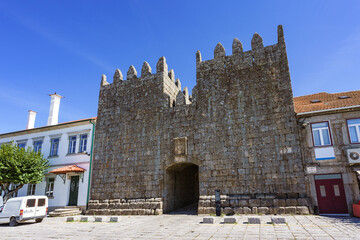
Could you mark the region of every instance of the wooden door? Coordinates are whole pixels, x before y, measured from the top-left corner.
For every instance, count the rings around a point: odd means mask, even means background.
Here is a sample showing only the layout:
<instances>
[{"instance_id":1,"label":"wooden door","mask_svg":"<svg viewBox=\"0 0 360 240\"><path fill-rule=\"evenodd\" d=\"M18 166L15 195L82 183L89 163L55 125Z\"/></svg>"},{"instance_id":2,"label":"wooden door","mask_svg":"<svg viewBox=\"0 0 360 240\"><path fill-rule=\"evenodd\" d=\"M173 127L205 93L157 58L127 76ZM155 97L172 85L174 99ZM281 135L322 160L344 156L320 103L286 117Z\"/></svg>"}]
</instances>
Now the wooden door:
<instances>
[{"instance_id":1,"label":"wooden door","mask_svg":"<svg viewBox=\"0 0 360 240\"><path fill-rule=\"evenodd\" d=\"M348 212L343 182L340 174L333 174L329 175L315 175L315 182L317 197L319 208L319 214L347 214Z\"/></svg>"},{"instance_id":2,"label":"wooden door","mask_svg":"<svg viewBox=\"0 0 360 240\"><path fill-rule=\"evenodd\" d=\"M69 206L77 206L78 197L79 181L79 176L71 176L70 188L69 201Z\"/></svg>"}]
</instances>

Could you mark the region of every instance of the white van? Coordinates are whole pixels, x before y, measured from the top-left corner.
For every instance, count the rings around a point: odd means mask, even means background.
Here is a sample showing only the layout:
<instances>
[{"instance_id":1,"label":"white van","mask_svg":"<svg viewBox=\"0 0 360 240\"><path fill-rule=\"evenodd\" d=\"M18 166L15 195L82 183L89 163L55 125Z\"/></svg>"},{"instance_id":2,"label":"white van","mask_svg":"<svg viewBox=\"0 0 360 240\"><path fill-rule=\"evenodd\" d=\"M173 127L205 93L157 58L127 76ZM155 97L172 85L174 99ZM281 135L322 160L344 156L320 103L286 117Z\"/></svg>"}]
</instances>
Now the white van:
<instances>
[{"instance_id":1,"label":"white van","mask_svg":"<svg viewBox=\"0 0 360 240\"><path fill-rule=\"evenodd\" d=\"M27 196L23 197L17 197L9 199L6 203L2 212L0 212L0 223L9 223L10 226L16 226L19 222L23 222L27 220L35 219L36 222L40 222L46 217L48 209L48 198L45 196Z\"/></svg>"},{"instance_id":2,"label":"white van","mask_svg":"<svg viewBox=\"0 0 360 240\"><path fill-rule=\"evenodd\" d=\"M0 195L0 212L2 212L3 209L3 197ZM0 193L1 194L1 193Z\"/></svg>"}]
</instances>

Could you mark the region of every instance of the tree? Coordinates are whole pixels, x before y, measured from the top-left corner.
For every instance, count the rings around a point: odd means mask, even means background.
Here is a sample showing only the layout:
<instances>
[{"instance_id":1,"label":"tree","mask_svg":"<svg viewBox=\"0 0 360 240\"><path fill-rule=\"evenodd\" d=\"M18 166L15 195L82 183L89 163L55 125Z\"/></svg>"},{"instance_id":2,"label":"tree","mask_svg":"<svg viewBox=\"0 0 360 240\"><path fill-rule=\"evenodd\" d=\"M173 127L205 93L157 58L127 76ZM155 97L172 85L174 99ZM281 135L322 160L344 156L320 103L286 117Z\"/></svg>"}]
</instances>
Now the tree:
<instances>
[{"instance_id":1,"label":"tree","mask_svg":"<svg viewBox=\"0 0 360 240\"><path fill-rule=\"evenodd\" d=\"M4 194L3 198L5 203L9 199L12 194L15 193L26 184L35 184L41 182L45 171L49 168L49 164L48 160L44 158L40 151L36 152L31 148L25 149L19 147L12 143L5 143L0 146L0 189ZM16 185L16 189L10 189L11 183Z\"/></svg>"}]
</instances>

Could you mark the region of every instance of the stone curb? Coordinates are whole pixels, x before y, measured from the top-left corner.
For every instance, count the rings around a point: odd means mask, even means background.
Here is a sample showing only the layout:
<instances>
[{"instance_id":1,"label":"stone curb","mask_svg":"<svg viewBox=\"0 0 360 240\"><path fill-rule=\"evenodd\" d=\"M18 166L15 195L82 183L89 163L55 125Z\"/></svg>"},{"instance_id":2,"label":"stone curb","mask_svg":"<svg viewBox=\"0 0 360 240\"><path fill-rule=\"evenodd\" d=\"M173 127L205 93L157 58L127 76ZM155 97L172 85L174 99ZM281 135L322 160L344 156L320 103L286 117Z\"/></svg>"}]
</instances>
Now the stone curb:
<instances>
[{"instance_id":1,"label":"stone curb","mask_svg":"<svg viewBox=\"0 0 360 240\"><path fill-rule=\"evenodd\" d=\"M205 215L200 223L201 224L213 224L217 223L224 224L231 224L238 223L239 220L240 222L240 217L205 217ZM266 224L287 224L286 218L284 217L279 216L275 216L268 219L267 218ZM252 224L261 225L262 217L253 216L249 216L246 221L242 222L245 224ZM263 221L264 222L264 218Z\"/></svg>"},{"instance_id":2,"label":"stone curb","mask_svg":"<svg viewBox=\"0 0 360 240\"><path fill-rule=\"evenodd\" d=\"M68 217L66 218L66 222L119 222L119 217L107 217L89 216L71 216L73 217Z\"/></svg>"}]
</instances>

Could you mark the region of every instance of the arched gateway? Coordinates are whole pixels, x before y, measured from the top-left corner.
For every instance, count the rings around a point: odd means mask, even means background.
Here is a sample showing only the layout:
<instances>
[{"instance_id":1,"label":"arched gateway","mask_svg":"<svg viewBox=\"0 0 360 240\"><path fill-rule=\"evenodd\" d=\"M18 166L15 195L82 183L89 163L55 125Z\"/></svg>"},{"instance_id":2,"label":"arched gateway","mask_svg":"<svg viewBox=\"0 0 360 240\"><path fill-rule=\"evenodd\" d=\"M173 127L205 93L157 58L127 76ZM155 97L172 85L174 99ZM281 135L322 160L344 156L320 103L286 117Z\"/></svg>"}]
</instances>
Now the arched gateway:
<instances>
[{"instance_id":1,"label":"arched gateway","mask_svg":"<svg viewBox=\"0 0 360 240\"><path fill-rule=\"evenodd\" d=\"M166 168L166 173L164 195L164 212L166 213L191 205L197 210L197 204L199 200L199 169L198 165L191 163L176 163Z\"/></svg>"}]
</instances>

